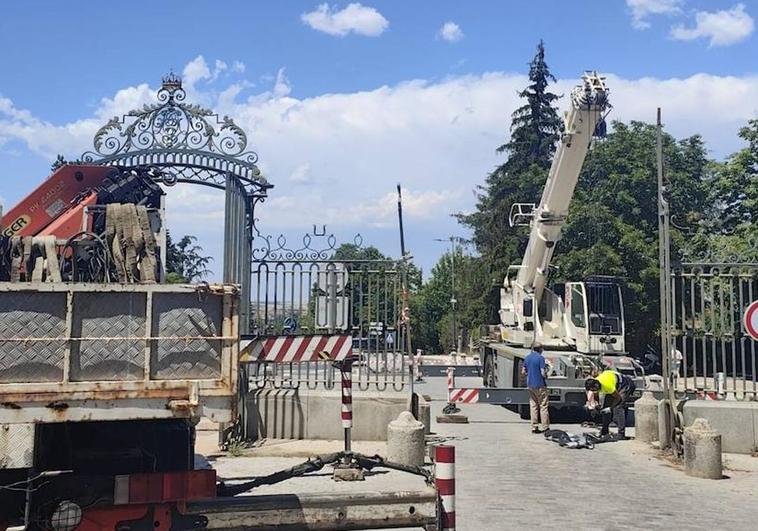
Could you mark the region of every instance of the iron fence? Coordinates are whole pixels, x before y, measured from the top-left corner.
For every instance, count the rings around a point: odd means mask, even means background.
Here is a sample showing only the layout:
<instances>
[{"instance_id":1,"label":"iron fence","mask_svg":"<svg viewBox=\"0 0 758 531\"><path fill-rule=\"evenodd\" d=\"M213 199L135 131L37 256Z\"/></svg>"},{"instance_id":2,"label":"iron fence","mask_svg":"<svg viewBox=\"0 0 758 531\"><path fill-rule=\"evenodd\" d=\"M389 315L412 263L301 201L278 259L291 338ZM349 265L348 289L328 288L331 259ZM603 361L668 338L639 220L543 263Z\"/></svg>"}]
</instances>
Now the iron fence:
<instances>
[{"instance_id":1,"label":"iron fence","mask_svg":"<svg viewBox=\"0 0 758 531\"><path fill-rule=\"evenodd\" d=\"M673 351L671 355L672 370L677 391L703 396L709 393L718 393L721 397L728 393L738 399L757 400L758 396L756 342L747 334L743 320L744 313L749 304L758 297L758 264L683 264L672 271L671 279L672 301L672 327Z\"/></svg>"},{"instance_id":2,"label":"iron fence","mask_svg":"<svg viewBox=\"0 0 758 531\"><path fill-rule=\"evenodd\" d=\"M257 238L265 244L253 250L250 330L255 338L283 335L351 334L354 354L357 359L353 366L353 385L356 390L403 390L409 377L409 363L404 351L407 329L401 324L402 304L401 263L390 259L368 259L342 258L333 237L315 231L305 236L301 249L289 249L281 236L273 246L269 238ZM284 388L331 389L340 381L339 368L331 361L303 362L279 360L248 362L245 367L251 389L267 387ZM353 254L361 254L361 243L359 237L348 247ZM325 246L319 248L315 243L320 237L326 240Z\"/></svg>"}]
</instances>

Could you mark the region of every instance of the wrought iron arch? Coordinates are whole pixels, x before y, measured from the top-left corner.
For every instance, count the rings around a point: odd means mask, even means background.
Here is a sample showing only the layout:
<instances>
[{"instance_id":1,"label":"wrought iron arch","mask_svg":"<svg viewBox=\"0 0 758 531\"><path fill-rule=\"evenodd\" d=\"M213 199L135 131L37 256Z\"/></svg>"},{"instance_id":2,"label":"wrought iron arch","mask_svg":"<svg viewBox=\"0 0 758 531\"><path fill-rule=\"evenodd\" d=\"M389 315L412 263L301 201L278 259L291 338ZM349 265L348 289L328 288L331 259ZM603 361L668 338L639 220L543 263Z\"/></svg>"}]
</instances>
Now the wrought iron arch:
<instances>
[{"instance_id":1,"label":"wrought iron arch","mask_svg":"<svg viewBox=\"0 0 758 531\"><path fill-rule=\"evenodd\" d=\"M225 190L228 175L233 175L242 182L250 196L265 197L267 190L272 187L262 175L257 165L258 155L247 148L247 134L229 117L219 115L198 105L185 103L186 96L180 76L171 73L163 77L161 87L157 94L157 103L147 104L120 117L114 117L98 130L93 139L94 150L85 152L81 157L81 162L119 166L152 166L162 169L161 176L155 179L168 186L181 182L199 184Z\"/></svg>"},{"instance_id":2,"label":"wrought iron arch","mask_svg":"<svg viewBox=\"0 0 758 531\"><path fill-rule=\"evenodd\" d=\"M273 187L262 175L257 165L258 155L247 147L247 134L229 117L219 115L198 105L185 102L186 96L180 77L172 72L162 78L162 83L157 95L157 102L112 118L96 132L93 141L93 150L83 153L79 162L122 167L148 167L157 169L152 174L154 180L167 187L180 183L196 184L224 190L226 194L225 212L223 277L225 282L241 284L241 332L248 333L250 319L250 280L256 204L265 200L268 190Z\"/></svg>"}]
</instances>

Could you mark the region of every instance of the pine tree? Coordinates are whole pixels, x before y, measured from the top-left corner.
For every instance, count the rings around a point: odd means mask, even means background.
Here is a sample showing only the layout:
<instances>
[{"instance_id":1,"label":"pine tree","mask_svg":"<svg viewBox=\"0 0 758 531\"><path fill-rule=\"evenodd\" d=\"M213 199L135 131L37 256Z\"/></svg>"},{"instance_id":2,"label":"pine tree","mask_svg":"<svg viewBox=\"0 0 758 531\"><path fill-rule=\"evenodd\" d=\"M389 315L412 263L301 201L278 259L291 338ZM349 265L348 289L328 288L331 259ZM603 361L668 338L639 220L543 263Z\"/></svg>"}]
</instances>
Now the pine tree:
<instances>
[{"instance_id":1,"label":"pine tree","mask_svg":"<svg viewBox=\"0 0 758 531\"><path fill-rule=\"evenodd\" d=\"M537 48L537 52L530 64L529 76L530 84L527 88L519 93L519 97L526 99L527 103L517 109L511 116L511 139L496 149L498 153L505 153L510 156L505 163L495 171L500 174L517 174L529 170L532 165L548 170L562 128L562 122L554 105L559 96L546 90L550 81L556 81L545 61L544 42L540 41Z\"/></svg>"},{"instance_id":2,"label":"pine tree","mask_svg":"<svg viewBox=\"0 0 758 531\"><path fill-rule=\"evenodd\" d=\"M519 258L525 244L522 231L509 227L508 220L511 204L519 202L537 202L548 173L553 153L562 130L562 122L555 106L558 95L548 91L549 84L556 81L545 61L544 43L540 40L536 53L529 66L529 85L518 95L527 102L514 111L511 117L510 140L497 148L497 153L507 154L507 159L487 176L484 186L479 187L476 211L469 215L458 215L459 221L473 230L473 242L490 272L494 285L502 283L508 266ZM496 317L497 290L491 289L481 295L488 303L484 306L491 309L491 320Z\"/></svg>"}]
</instances>

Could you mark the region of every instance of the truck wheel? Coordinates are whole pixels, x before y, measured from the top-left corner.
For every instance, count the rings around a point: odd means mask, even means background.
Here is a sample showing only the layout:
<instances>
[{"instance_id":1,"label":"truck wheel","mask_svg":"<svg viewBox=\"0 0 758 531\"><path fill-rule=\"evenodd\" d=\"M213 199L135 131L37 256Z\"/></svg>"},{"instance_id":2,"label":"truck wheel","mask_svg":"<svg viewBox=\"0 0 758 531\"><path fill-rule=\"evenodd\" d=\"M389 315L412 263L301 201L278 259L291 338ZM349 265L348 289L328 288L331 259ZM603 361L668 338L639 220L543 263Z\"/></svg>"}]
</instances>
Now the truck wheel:
<instances>
[{"instance_id":1,"label":"truck wheel","mask_svg":"<svg viewBox=\"0 0 758 531\"><path fill-rule=\"evenodd\" d=\"M530 420L530 417L531 418L529 405L525 404L520 404L518 408L519 415L522 420Z\"/></svg>"},{"instance_id":2,"label":"truck wheel","mask_svg":"<svg viewBox=\"0 0 758 531\"><path fill-rule=\"evenodd\" d=\"M489 357L485 357L483 372L483 385L486 387L495 387L494 367L493 366L492 358L488 356Z\"/></svg>"}]
</instances>

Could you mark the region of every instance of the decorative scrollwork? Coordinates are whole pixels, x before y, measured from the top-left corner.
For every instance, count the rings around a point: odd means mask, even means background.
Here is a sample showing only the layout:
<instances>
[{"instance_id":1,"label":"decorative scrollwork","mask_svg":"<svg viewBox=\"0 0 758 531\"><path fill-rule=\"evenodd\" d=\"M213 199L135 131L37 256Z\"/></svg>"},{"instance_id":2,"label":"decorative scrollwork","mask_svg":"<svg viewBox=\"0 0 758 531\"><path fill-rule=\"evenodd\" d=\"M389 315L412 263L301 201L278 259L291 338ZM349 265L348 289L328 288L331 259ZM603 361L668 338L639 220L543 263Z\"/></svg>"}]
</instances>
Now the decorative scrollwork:
<instances>
[{"instance_id":1,"label":"decorative scrollwork","mask_svg":"<svg viewBox=\"0 0 758 531\"><path fill-rule=\"evenodd\" d=\"M270 261L328 261L333 259L340 245L337 239L333 233L327 233L325 227L320 233L315 230L311 233L305 233L302 237L301 243L296 246L290 246L285 236L281 234L275 238L271 236L261 234L255 225L259 221L255 218L254 223L256 235L252 252L253 260L261 262ZM353 238L352 244L357 251L363 249L363 237L357 233Z\"/></svg>"},{"instance_id":2,"label":"decorative scrollwork","mask_svg":"<svg viewBox=\"0 0 758 531\"><path fill-rule=\"evenodd\" d=\"M180 77L171 73L163 77L161 87L157 94L158 103L145 105L140 109L131 111L121 117L114 117L98 130L93 139L94 150L82 154L82 161L97 163L118 163L141 157L148 157L150 164L184 166L211 166L220 172L228 169L249 182L270 187L262 177L256 165L258 157L255 152L247 150L247 135L230 117L218 115L198 105L184 103L186 96Z\"/></svg>"},{"instance_id":3,"label":"decorative scrollwork","mask_svg":"<svg viewBox=\"0 0 758 531\"><path fill-rule=\"evenodd\" d=\"M693 264L758 264L758 235L750 234L739 237L735 234L725 234L719 236L724 239L720 243L717 236L706 237L700 244L691 242L680 251L681 257L681 262Z\"/></svg>"}]
</instances>

